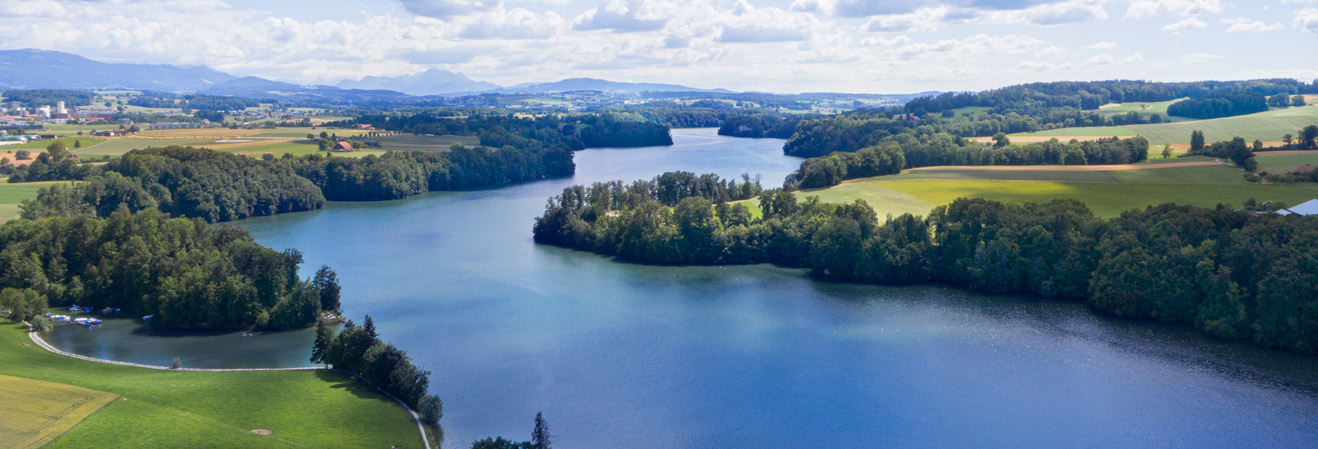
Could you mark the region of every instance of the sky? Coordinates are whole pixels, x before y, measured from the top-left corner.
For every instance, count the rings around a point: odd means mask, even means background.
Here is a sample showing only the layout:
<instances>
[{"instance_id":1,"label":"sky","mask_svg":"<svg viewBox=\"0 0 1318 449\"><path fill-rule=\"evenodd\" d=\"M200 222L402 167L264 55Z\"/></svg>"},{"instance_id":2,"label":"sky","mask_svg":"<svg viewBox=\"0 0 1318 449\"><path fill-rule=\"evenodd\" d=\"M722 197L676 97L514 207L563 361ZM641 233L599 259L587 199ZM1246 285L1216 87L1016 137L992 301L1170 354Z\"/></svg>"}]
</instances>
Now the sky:
<instances>
[{"instance_id":1,"label":"sky","mask_svg":"<svg viewBox=\"0 0 1318 449\"><path fill-rule=\"evenodd\" d=\"M1273 77L1318 78L1313 49L1318 48L1318 0L888 0L549 0L0 0L0 49L36 48L69 52L100 61L208 66L224 72L308 84L328 84L369 75L396 76L438 67L502 86L583 76L633 82L659 82L742 91L896 93L985 89L1034 81L1120 79L1171 81Z\"/></svg>"}]
</instances>

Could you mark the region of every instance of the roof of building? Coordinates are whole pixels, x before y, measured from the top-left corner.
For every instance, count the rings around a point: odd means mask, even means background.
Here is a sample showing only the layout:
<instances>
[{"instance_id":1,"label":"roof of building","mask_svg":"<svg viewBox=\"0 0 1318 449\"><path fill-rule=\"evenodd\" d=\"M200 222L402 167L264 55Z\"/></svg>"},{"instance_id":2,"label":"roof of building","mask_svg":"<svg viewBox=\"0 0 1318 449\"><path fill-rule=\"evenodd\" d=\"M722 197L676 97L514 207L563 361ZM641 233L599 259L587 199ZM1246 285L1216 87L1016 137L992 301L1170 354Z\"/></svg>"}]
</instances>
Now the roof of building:
<instances>
[{"instance_id":1,"label":"roof of building","mask_svg":"<svg viewBox=\"0 0 1318 449\"><path fill-rule=\"evenodd\" d=\"M1318 215L1318 199L1314 199L1288 209L1290 211L1299 215Z\"/></svg>"},{"instance_id":2,"label":"roof of building","mask_svg":"<svg viewBox=\"0 0 1318 449\"><path fill-rule=\"evenodd\" d=\"M352 145L349 142L345 141L338 141L334 147L334 149L344 149L349 150L353 149Z\"/></svg>"}]
</instances>

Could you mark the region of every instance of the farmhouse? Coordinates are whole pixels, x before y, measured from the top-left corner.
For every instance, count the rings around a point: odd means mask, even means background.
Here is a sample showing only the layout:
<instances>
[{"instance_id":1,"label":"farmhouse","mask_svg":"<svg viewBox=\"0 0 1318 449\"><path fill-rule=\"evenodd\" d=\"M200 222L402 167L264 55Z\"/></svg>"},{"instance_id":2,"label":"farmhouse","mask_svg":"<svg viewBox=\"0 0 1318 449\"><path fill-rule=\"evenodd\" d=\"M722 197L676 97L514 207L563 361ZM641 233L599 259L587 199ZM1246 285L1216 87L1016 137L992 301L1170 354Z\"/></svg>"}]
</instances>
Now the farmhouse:
<instances>
[{"instance_id":1,"label":"farmhouse","mask_svg":"<svg viewBox=\"0 0 1318 449\"><path fill-rule=\"evenodd\" d=\"M1299 215L1303 216L1318 215L1318 199L1314 199L1288 209L1279 210L1278 213L1285 215Z\"/></svg>"},{"instance_id":2,"label":"farmhouse","mask_svg":"<svg viewBox=\"0 0 1318 449\"><path fill-rule=\"evenodd\" d=\"M105 130L103 131L98 131L93 135L100 137L120 137L125 135L125 130Z\"/></svg>"},{"instance_id":3,"label":"farmhouse","mask_svg":"<svg viewBox=\"0 0 1318 449\"><path fill-rule=\"evenodd\" d=\"M350 152L355 151L351 144L347 141L339 141L328 151L335 152Z\"/></svg>"}]
</instances>

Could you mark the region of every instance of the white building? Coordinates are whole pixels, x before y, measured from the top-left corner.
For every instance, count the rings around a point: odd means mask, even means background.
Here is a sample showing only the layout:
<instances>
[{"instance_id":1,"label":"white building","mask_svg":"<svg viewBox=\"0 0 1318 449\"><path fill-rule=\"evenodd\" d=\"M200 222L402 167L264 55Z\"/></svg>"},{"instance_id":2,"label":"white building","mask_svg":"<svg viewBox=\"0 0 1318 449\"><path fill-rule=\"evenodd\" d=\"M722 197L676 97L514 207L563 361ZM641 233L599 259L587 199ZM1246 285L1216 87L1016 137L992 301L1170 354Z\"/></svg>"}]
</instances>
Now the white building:
<instances>
[{"instance_id":1,"label":"white building","mask_svg":"<svg viewBox=\"0 0 1318 449\"><path fill-rule=\"evenodd\" d=\"M1287 209L1278 210L1278 213L1285 215L1301 215L1305 216L1314 215L1318 215L1318 199L1314 199Z\"/></svg>"},{"instance_id":2,"label":"white building","mask_svg":"<svg viewBox=\"0 0 1318 449\"><path fill-rule=\"evenodd\" d=\"M58 101L57 104L56 109L56 113L61 114L67 114L68 112L66 108L65 103L64 101Z\"/></svg>"}]
</instances>

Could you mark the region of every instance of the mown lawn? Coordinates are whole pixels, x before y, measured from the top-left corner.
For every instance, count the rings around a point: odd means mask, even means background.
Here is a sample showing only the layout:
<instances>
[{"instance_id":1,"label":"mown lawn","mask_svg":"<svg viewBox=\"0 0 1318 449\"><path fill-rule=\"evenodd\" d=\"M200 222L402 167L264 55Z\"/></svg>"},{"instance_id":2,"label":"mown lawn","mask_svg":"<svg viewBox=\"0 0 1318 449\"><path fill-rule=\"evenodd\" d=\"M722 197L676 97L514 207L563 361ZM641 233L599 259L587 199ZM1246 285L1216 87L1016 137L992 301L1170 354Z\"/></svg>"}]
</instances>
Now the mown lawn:
<instances>
[{"instance_id":1,"label":"mown lawn","mask_svg":"<svg viewBox=\"0 0 1318 449\"><path fill-rule=\"evenodd\" d=\"M46 447L55 449L101 447L146 448L356 448L423 447L413 420L397 403L337 373L322 371L200 372L161 371L82 361L52 354L32 344L20 326L6 322L0 326L0 375L28 378L87 388L122 396ZM254 435L253 429L270 429L271 435Z\"/></svg>"}]
</instances>

